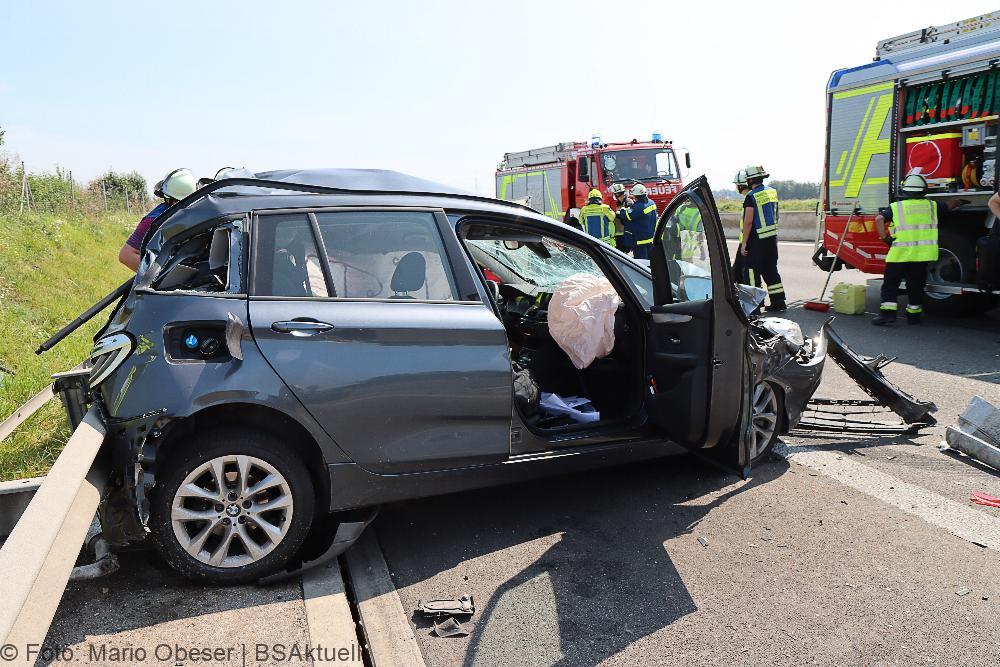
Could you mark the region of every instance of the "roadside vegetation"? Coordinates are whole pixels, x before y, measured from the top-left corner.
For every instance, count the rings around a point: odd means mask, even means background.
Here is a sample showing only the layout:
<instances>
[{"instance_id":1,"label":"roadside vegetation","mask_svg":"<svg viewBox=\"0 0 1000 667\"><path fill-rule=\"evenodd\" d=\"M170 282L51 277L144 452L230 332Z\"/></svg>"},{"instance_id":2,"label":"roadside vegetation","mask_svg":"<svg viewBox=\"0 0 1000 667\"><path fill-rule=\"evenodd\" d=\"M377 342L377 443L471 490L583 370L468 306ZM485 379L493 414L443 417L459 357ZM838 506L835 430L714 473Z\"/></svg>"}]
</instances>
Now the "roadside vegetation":
<instances>
[{"instance_id":1,"label":"roadside vegetation","mask_svg":"<svg viewBox=\"0 0 1000 667\"><path fill-rule=\"evenodd\" d=\"M110 172L84 187L72 180L66 171L27 175L32 194L31 211L21 210L22 176L19 162L0 153L0 367L13 371L13 375L0 371L0 420L5 418L28 399L51 382L50 374L69 369L82 362L92 347L92 337L104 319L99 316L54 349L38 357L33 353L39 344L125 280L130 272L117 262L117 252L142 212L146 197L144 180L136 174L121 175ZM65 443L70 433L59 400L55 399L0 444L0 481L45 474Z\"/></svg>"},{"instance_id":2,"label":"roadside vegetation","mask_svg":"<svg viewBox=\"0 0 1000 667\"><path fill-rule=\"evenodd\" d=\"M818 202L820 191L820 184L813 182L802 182L790 180L770 180L766 183L778 192L779 200L779 209L787 211L815 211ZM733 188L726 189L715 189L714 193L718 208L722 212L737 212L741 210L743 200Z\"/></svg>"},{"instance_id":3,"label":"roadside vegetation","mask_svg":"<svg viewBox=\"0 0 1000 667\"><path fill-rule=\"evenodd\" d=\"M786 211L807 211L811 212L815 211L819 199L811 199L785 200L783 199L779 201L779 210ZM743 199L729 198L716 198L718 208L720 212L739 212L743 207Z\"/></svg>"}]
</instances>

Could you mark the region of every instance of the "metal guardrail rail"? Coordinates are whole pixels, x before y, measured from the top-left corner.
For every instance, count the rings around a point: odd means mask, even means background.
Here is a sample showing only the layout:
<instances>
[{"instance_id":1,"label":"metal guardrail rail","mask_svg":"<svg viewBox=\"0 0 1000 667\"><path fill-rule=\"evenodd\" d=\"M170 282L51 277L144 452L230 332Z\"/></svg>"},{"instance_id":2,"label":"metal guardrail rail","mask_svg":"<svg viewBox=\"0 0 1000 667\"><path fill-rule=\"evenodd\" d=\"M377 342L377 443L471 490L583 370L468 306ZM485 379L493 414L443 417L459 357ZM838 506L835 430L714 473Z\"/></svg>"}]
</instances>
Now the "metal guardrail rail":
<instances>
[{"instance_id":1,"label":"metal guardrail rail","mask_svg":"<svg viewBox=\"0 0 1000 667\"><path fill-rule=\"evenodd\" d=\"M50 384L37 393L17 409L9 416L0 423L0 442L11 434L20 425L39 410L50 400L55 396L54 389L54 384Z\"/></svg>"},{"instance_id":2,"label":"metal guardrail rail","mask_svg":"<svg viewBox=\"0 0 1000 667\"><path fill-rule=\"evenodd\" d=\"M95 409L91 408L77 427L0 551L0 644L9 644L20 649L19 654L10 664L31 664L25 655L27 645L40 645L44 640L95 514L108 477L108 469L103 446L107 429Z\"/></svg>"}]
</instances>

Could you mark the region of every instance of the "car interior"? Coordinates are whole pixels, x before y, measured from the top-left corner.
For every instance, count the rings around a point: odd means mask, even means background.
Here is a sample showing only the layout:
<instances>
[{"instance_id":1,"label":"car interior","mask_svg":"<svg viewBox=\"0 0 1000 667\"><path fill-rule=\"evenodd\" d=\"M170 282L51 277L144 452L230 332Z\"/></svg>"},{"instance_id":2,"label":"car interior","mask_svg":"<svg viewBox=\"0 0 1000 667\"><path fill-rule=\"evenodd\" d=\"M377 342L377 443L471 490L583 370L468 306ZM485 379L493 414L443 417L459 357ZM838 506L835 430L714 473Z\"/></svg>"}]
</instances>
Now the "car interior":
<instances>
[{"instance_id":1,"label":"car interior","mask_svg":"<svg viewBox=\"0 0 1000 667\"><path fill-rule=\"evenodd\" d=\"M197 233L176 245L168 257L160 262L163 267L155 278L153 285L156 290L163 291L227 292L230 287L229 265L234 243L239 243L241 234L233 234L233 225L224 224L214 228Z\"/></svg>"},{"instance_id":2,"label":"car interior","mask_svg":"<svg viewBox=\"0 0 1000 667\"><path fill-rule=\"evenodd\" d=\"M506 330L515 377L515 403L523 421L532 430L548 434L592 429L634 420L641 408L643 353L642 327L636 313L622 300L615 315L613 349L605 357L596 359L586 368L578 369L550 333L548 323L550 302L561 281L581 272L606 277L597 262L583 249L550 237L510 236L502 229L476 224L464 227L463 241L491 289L498 314ZM598 421L580 422L569 416L547 412L523 386L527 381L540 392L587 399L600 414Z\"/></svg>"},{"instance_id":3,"label":"car interior","mask_svg":"<svg viewBox=\"0 0 1000 667\"><path fill-rule=\"evenodd\" d=\"M357 299L454 300L455 288L446 270L438 232L431 218L417 218L407 213L336 212L317 214L318 225L328 257L329 285L323 271L311 226L304 215L271 215L267 224L262 224L257 243L256 284L258 293L292 297L331 297Z\"/></svg>"}]
</instances>

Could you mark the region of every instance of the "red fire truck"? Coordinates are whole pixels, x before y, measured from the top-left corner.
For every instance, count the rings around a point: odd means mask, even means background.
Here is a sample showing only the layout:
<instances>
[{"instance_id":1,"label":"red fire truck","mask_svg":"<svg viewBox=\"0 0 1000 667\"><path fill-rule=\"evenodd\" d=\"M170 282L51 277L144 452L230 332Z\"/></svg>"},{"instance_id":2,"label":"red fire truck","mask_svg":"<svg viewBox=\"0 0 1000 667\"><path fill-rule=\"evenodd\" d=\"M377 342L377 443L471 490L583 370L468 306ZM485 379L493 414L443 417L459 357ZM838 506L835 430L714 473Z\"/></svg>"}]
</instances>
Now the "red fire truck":
<instances>
[{"instance_id":1,"label":"red fire truck","mask_svg":"<svg viewBox=\"0 0 1000 667\"><path fill-rule=\"evenodd\" d=\"M587 142L567 142L541 148L506 154L496 170L496 195L498 199L521 202L548 216L563 221L570 212L586 204L588 192L594 187L602 191L605 203L612 204L614 200L607 191L612 184L621 183L629 187L641 182L660 211L682 188L681 174L672 142L663 140L655 133L651 141L643 142L634 139L625 143L603 143L598 136ZM690 169L690 155L685 152L685 164Z\"/></svg>"},{"instance_id":2,"label":"red fire truck","mask_svg":"<svg viewBox=\"0 0 1000 667\"><path fill-rule=\"evenodd\" d=\"M996 188L998 115L1000 111L1000 11L947 25L923 29L879 42L874 62L833 72L827 85L827 129L821 217L814 263L828 270L840 245L838 266L844 264L868 273L884 273L886 250L874 223L878 210L898 198L898 186L909 173L922 173L930 183L929 197L947 201L961 199L963 205L939 221L940 259L930 268L928 280L928 307L956 313L976 308L985 289L976 283L977 245L994 222L986 203Z\"/></svg>"}]
</instances>

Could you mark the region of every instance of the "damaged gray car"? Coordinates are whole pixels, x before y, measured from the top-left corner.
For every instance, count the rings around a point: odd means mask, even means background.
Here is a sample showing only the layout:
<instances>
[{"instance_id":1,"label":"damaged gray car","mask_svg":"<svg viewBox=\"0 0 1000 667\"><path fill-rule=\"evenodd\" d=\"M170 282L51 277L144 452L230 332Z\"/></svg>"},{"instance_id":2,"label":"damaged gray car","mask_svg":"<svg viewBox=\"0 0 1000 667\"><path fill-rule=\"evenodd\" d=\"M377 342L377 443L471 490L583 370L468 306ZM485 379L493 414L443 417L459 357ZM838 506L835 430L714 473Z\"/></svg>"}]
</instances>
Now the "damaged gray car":
<instances>
[{"instance_id":1,"label":"damaged gray car","mask_svg":"<svg viewBox=\"0 0 1000 667\"><path fill-rule=\"evenodd\" d=\"M678 195L660 217L648 267L587 235L517 204L474 196L390 171L317 170L273 172L213 182L167 210L147 236L137 277L84 316L118 301L109 322L98 335L85 373L59 379L79 400L66 402L73 415L90 408L107 423L114 471L100 514L105 539L116 548L150 541L173 568L196 580L235 583L274 577L337 555L357 538L377 504L695 450L746 475L781 434L796 424L819 383L827 348L825 328L807 340L793 321L753 316L761 294L734 286L720 218L706 179L697 179ZM604 349L581 367L568 338L555 335L550 320L590 326L589 313L560 296L572 281L599 283L606 321ZM698 258L677 253L677 221L693 211L700 217Z\"/></svg>"}]
</instances>

